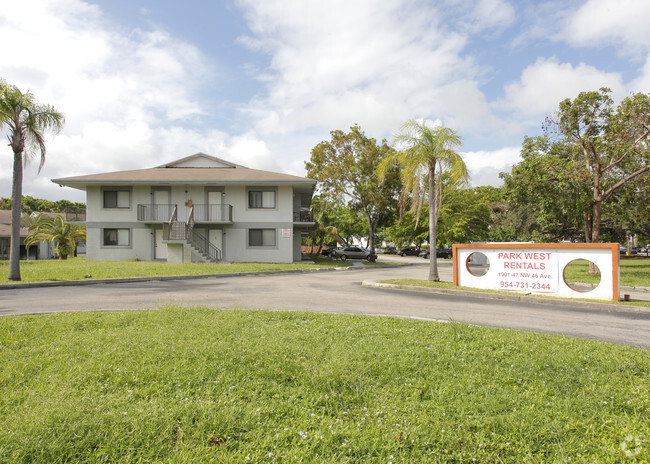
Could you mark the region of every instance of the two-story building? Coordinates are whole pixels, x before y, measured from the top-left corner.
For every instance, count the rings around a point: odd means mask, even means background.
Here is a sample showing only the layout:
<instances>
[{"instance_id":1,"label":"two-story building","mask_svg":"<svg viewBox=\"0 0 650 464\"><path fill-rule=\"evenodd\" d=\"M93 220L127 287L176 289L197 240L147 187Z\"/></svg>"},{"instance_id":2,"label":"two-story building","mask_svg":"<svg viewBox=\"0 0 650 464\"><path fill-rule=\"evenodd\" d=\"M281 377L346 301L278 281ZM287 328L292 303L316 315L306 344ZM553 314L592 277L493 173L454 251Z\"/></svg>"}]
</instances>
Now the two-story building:
<instances>
[{"instance_id":1,"label":"two-story building","mask_svg":"<svg viewBox=\"0 0 650 464\"><path fill-rule=\"evenodd\" d=\"M159 260L173 262L206 261L253 262L292 262L301 260L301 239L314 224L310 212L310 205L316 181L302 177L247 168L221 159L200 153L154 168L53 179L54 183L86 191L87 212L86 216L87 238L86 256L88 260Z\"/></svg>"}]
</instances>

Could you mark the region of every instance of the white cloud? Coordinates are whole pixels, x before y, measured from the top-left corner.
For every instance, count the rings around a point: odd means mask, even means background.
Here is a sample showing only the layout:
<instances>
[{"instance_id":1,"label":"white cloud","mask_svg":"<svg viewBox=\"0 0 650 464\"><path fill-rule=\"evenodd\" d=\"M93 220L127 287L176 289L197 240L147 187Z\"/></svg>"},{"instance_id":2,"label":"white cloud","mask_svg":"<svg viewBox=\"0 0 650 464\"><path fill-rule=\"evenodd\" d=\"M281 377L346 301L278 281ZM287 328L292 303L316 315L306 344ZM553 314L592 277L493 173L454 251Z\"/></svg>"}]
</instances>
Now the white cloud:
<instances>
[{"instance_id":1,"label":"white cloud","mask_svg":"<svg viewBox=\"0 0 650 464\"><path fill-rule=\"evenodd\" d=\"M469 171L472 185L489 185L498 186L502 184L499 173L504 172L509 172L512 166L521 160L520 153L521 147L505 147L499 150L489 151L461 152L461 155L467 166Z\"/></svg>"},{"instance_id":2,"label":"white cloud","mask_svg":"<svg viewBox=\"0 0 650 464\"><path fill-rule=\"evenodd\" d=\"M411 117L441 118L470 127L478 126L475 121L485 115L488 109L483 95L473 77L477 72L471 60L461 56L467 40L466 35L445 26L443 13L426 3L391 0L379 4L373 1L293 2L282 0L259 2L251 0L241 0L252 34L241 39L248 46L269 54L271 58L270 68L263 77L268 89L268 94L252 102L247 110L263 135L284 134L314 128L345 129L355 122L368 132L386 134ZM497 3L481 2L488 11Z\"/></svg>"},{"instance_id":3,"label":"white cloud","mask_svg":"<svg viewBox=\"0 0 650 464\"><path fill-rule=\"evenodd\" d=\"M509 111L513 110L521 117L539 121L541 117L555 110L560 102L567 98L574 98L582 91L597 90L602 87L610 87L618 96L625 90L620 73L607 73L587 64L581 63L575 66L570 63L560 63L554 58L549 59L539 58L536 62L523 70L519 81L509 83L505 87L505 97L494 104L495 109Z\"/></svg>"},{"instance_id":4,"label":"white cloud","mask_svg":"<svg viewBox=\"0 0 650 464\"><path fill-rule=\"evenodd\" d=\"M646 59L644 66L640 69L640 75L630 83L630 91L633 93L639 92L648 93L650 92L650 53Z\"/></svg>"},{"instance_id":5,"label":"white cloud","mask_svg":"<svg viewBox=\"0 0 650 464\"><path fill-rule=\"evenodd\" d=\"M506 0L479 0L471 14L471 18L477 31L488 30L494 30L499 31L509 26L514 22L516 15L514 8Z\"/></svg>"},{"instance_id":6,"label":"white cloud","mask_svg":"<svg viewBox=\"0 0 650 464\"><path fill-rule=\"evenodd\" d=\"M569 20L563 33L569 42L578 46L596 46L612 44L618 44L620 53L626 55L648 52L650 46L650 27L648 27L648 18L650 18L650 3L646 0L587 0L575 13Z\"/></svg>"},{"instance_id":7,"label":"white cloud","mask_svg":"<svg viewBox=\"0 0 650 464\"><path fill-rule=\"evenodd\" d=\"M106 21L99 8L80 0L23 0L19 2L4 2L0 15L0 40L6 45L0 65L0 76L23 91L30 90L39 102L51 104L66 115L66 127L49 145L46 167L37 179L27 171L23 185L25 192L42 189L46 179L78 174L147 167L160 164L163 158L177 157L193 146L204 152L205 146L196 147L195 141L199 140L219 147L226 134L201 134L184 128L184 123L205 113L196 94L204 77L210 72L209 61L196 47L173 38L166 31L153 27L149 30L122 30ZM0 195L11 195L11 174L1 170L0 176L3 185ZM12 152L3 144L0 148L0 160L4 166L11 163ZM56 190L54 194L60 197L69 193Z\"/></svg>"}]
</instances>

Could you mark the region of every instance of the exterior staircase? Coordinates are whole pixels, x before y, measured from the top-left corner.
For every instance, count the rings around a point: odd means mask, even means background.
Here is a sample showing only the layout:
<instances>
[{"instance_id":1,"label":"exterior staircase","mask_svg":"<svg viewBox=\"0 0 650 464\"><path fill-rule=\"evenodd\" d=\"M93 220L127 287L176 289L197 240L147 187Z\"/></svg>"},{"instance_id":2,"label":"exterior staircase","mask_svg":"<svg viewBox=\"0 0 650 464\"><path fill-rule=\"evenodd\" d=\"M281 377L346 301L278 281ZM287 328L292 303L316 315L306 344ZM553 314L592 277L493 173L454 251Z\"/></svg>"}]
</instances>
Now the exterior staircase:
<instances>
[{"instance_id":1,"label":"exterior staircase","mask_svg":"<svg viewBox=\"0 0 650 464\"><path fill-rule=\"evenodd\" d=\"M177 211L174 207L170 220L163 225L163 240L183 241L201 258L203 262L220 262L222 258L222 253L220 249L211 244L204 235L193 229L194 224L193 215L193 209L191 209L187 221L177 221Z\"/></svg>"}]
</instances>

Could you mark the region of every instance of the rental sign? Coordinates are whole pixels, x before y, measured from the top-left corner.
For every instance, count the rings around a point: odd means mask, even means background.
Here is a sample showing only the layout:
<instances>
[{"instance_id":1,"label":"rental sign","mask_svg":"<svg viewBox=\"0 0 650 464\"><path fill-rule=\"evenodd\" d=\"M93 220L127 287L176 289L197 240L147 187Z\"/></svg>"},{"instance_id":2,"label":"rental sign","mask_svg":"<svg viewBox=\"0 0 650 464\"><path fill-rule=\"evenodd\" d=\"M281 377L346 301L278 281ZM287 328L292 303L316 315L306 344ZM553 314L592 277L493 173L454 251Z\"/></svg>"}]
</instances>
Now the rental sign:
<instances>
[{"instance_id":1,"label":"rental sign","mask_svg":"<svg viewBox=\"0 0 650 464\"><path fill-rule=\"evenodd\" d=\"M497 252L496 266L498 281L497 288L508 290L527 290L539 292L558 292L558 277L557 254L550 252L522 251L517 252L509 251Z\"/></svg>"},{"instance_id":2,"label":"rental sign","mask_svg":"<svg viewBox=\"0 0 650 464\"><path fill-rule=\"evenodd\" d=\"M541 244L519 243L502 243L498 244L473 244L453 246L454 284L460 286L538 294L546 294L578 298L602 299L619 301L619 289L618 244ZM600 283L594 286L571 282L575 279L566 273L567 266L578 260L582 260L584 270L585 261L594 263L600 271Z\"/></svg>"}]
</instances>

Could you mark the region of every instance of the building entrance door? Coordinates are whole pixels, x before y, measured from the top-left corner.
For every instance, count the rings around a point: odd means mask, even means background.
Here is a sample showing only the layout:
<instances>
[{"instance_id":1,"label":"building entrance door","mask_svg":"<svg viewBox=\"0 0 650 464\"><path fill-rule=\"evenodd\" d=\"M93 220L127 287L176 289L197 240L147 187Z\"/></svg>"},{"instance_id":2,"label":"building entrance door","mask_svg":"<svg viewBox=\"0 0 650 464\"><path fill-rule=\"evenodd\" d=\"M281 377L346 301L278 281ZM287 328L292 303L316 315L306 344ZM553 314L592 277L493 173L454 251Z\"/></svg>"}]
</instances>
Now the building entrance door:
<instances>
[{"instance_id":1,"label":"building entrance door","mask_svg":"<svg viewBox=\"0 0 650 464\"><path fill-rule=\"evenodd\" d=\"M155 229L154 236L155 234L154 247L154 259L167 259L167 245L163 241L163 228L159 228Z\"/></svg>"}]
</instances>

